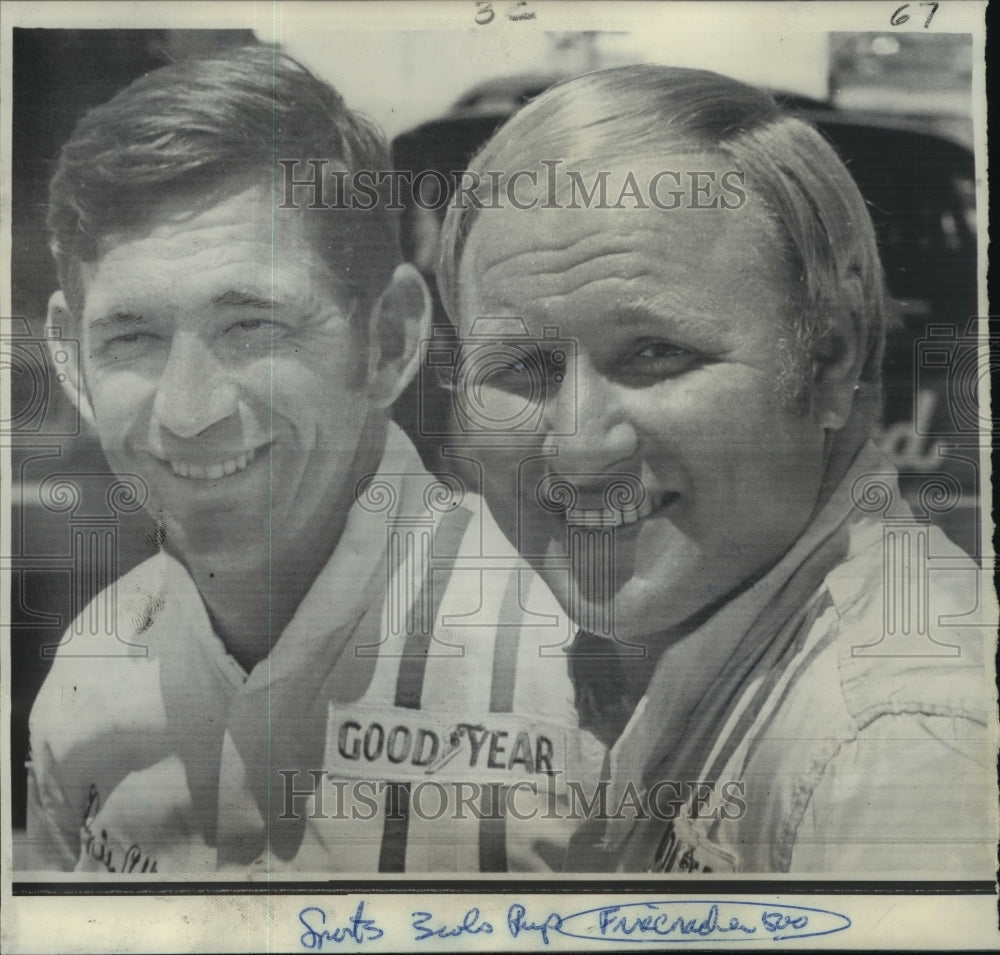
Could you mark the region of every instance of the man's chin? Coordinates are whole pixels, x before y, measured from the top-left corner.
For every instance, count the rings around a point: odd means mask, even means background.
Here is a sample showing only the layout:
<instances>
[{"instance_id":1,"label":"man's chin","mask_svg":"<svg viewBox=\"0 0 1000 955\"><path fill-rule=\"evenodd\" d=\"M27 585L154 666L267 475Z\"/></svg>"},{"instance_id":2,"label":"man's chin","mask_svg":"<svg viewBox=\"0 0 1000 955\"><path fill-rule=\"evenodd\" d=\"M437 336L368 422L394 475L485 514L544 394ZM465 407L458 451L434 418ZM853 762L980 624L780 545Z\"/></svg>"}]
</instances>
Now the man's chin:
<instances>
[{"instance_id":1,"label":"man's chin","mask_svg":"<svg viewBox=\"0 0 1000 955\"><path fill-rule=\"evenodd\" d=\"M637 622L630 613L622 614L619 606L620 600L616 595L608 599L594 599L593 592L586 592L578 585L568 580L566 574L553 574L549 568L535 567L545 581L575 629L585 631L596 636L611 639L618 637L627 639L636 635Z\"/></svg>"},{"instance_id":2,"label":"man's chin","mask_svg":"<svg viewBox=\"0 0 1000 955\"><path fill-rule=\"evenodd\" d=\"M564 576L560 582L550 577L546 582L576 629L626 645L648 645L658 643L665 633L688 631L702 616L702 608L685 606L680 600L671 602L664 593L650 594L637 591L627 584L608 598L596 599L582 588L571 583Z\"/></svg>"}]
</instances>

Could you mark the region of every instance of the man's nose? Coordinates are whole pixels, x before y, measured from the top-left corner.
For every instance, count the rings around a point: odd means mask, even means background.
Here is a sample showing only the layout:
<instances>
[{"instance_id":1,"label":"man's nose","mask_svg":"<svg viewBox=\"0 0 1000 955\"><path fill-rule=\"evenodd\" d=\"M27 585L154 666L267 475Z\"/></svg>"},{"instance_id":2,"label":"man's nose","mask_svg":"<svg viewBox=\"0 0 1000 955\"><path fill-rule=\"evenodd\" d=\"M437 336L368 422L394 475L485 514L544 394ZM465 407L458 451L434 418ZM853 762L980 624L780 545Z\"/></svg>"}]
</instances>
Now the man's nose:
<instances>
[{"instance_id":1,"label":"man's nose","mask_svg":"<svg viewBox=\"0 0 1000 955\"><path fill-rule=\"evenodd\" d=\"M637 435L619 391L613 382L594 368L581 356L568 368L559 389L546 395L545 409L540 424L545 434L545 446L554 452L553 469L564 474L573 471L594 473L610 469L630 459L637 450Z\"/></svg>"},{"instance_id":2,"label":"man's nose","mask_svg":"<svg viewBox=\"0 0 1000 955\"><path fill-rule=\"evenodd\" d=\"M167 362L159 381L152 411L152 425L159 425L180 438L192 438L219 422L238 412L237 395L226 370L216 359L204 341L195 335L177 334L173 340Z\"/></svg>"}]
</instances>

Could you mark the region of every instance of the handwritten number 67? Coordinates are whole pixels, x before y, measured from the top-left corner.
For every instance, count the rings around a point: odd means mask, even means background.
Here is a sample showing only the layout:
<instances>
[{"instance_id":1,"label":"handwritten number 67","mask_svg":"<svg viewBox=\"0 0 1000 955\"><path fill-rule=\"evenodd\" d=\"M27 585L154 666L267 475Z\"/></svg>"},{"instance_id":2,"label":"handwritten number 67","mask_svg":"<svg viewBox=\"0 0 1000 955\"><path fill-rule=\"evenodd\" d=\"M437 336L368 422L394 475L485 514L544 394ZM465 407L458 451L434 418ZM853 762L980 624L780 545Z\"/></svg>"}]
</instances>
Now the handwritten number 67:
<instances>
[{"instance_id":1,"label":"handwritten number 67","mask_svg":"<svg viewBox=\"0 0 1000 955\"><path fill-rule=\"evenodd\" d=\"M906 3L895 10L890 18L890 25L895 26L900 26L906 23L910 20L910 15L905 12L912 4ZM928 7L929 11L924 21L923 25L925 29L929 28L931 22L939 7L939 3L929 0L929 2L921 2L915 5L922 7Z\"/></svg>"}]
</instances>

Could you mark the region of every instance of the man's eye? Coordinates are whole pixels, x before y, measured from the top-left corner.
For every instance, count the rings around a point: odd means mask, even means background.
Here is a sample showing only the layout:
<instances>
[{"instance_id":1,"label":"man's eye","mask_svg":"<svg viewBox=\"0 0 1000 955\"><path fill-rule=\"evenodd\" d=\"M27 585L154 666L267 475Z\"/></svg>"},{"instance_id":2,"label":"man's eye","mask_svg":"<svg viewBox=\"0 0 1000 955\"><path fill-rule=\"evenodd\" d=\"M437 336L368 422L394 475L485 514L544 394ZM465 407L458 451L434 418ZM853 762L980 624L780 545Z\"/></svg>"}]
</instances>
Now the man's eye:
<instances>
[{"instance_id":1,"label":"man's eye","mask_svg":"<svg viewBox=\"0 0 1000 955\"><path fill-rule=\"evenodd\" d=\"M469 378L470 385L477 381L481 385L489 385L506 391L519 392L528 386L531 378L528 363L522 360L504 357L495 360L476 369L466 369L473 373Z\"/></svg>"},{"instance_id":2,"label":"man's eye","mask_svg":"<svg viewBox=\"0 0 1000 955\"><path fill-rule=\"evenodd\" d=\"M270 348L285 335L288 329L284 324L266 319L251 319L247 318L236 322L227 327L225 333L227 338L231 343L243 349Z\"/></svg>"},{"instance_id":3,"label":"man's eye","mask_svg":"<svg viewBox=\"0 0 1000 955\"><path fill-rule=\"evenodd\" d=\"M620 366L623 372L629 375L654 379L664 378L683 373L698 361L698 355L688 349L663 341L647 341L638 343L625 351L622 357Z\"/></svg>"},{"instance_id":4,"label":"man's eye","mask_svg":"<svg viewBox=\"0 0 1000 955\"><path fill-rule=\"evenodd\" d=\"M252 332L262 330L268 330L276 327L276 323L265 320L255 319L247 319L235 323L227 329L227 332Z\"/></svg>"},{"instance_id":5,"label":"man's eye","mask_svg":"<svg viewBox=\"0 0 1000 955\"><path fill-rule=\"evenodd\" d=\"M158 339L157 335L147 332L130 332L112 337L105 341L101 347L101 353L116 358L125 355L137 353L154 345Z\"/></svg>"},{"instance_id":6,"label":"man's eye","mask_svg":"<svg viewBox=\"0 0 1000 955\"><path fill-rule=\"evenodd\" d=\"M656 343L649 343L642 346L635 353L635 358L646 359L682 358L691 356L691 353L684 349L667 343L658 342Z\"/></svg>"}]
</instances>

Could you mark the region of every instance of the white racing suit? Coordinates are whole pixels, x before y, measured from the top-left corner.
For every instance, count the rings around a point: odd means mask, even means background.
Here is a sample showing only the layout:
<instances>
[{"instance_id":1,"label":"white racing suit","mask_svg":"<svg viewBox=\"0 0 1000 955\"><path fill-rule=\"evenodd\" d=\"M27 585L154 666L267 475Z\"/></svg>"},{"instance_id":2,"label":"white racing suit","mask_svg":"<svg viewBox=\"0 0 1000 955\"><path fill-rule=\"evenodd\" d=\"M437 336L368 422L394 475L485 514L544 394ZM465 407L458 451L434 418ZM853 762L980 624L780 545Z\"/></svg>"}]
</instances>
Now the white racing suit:
<instances>
[{"instance_id":1,"label":"white racing suit","mask_svg":"<svg viewBox=\"0 0 1000 955\"><path fill-rule=\"evenodd\" d=\"M194 582L177 560L160 553L124 577L85 611L91 621L114 605L114 624L64 642L32 711L28 841L33 868L122 873L145 878L197 878L221 871L248 878L382 872L464 873L560 868L572 825L553 807L567 763L600 771L600 748L589 734L578 732L565 657L568 627L547 589L516 555L475 497L451 494L425 471L403 432L393 427L380 470L352 509L337 548L267 658L246 674L216 637Z\"/></svg>"}]
</instances>

